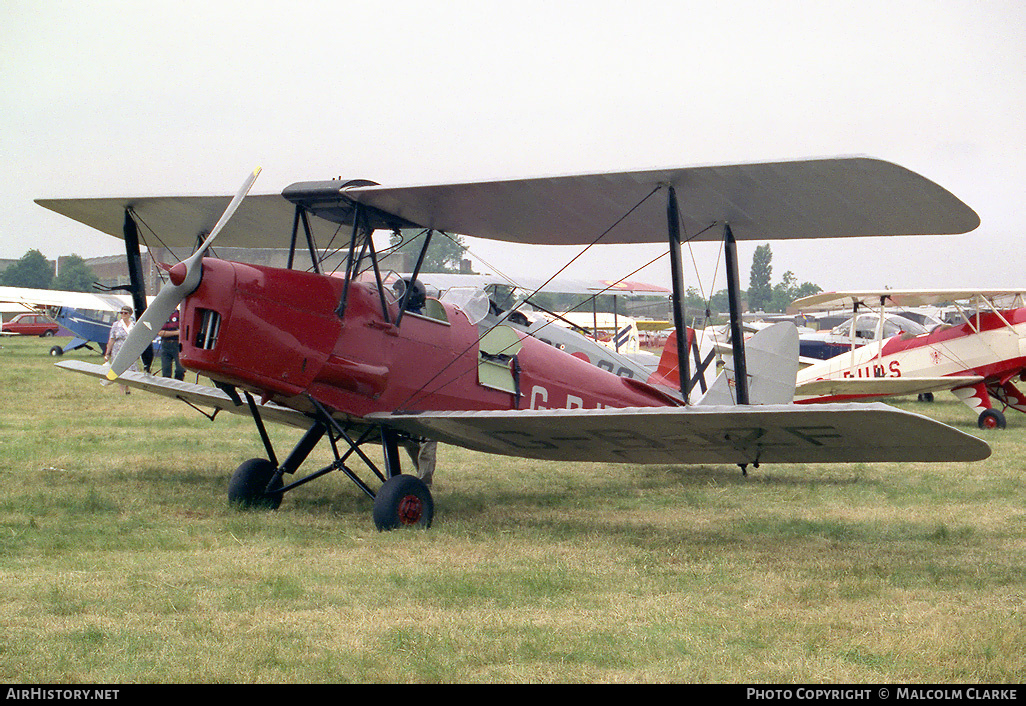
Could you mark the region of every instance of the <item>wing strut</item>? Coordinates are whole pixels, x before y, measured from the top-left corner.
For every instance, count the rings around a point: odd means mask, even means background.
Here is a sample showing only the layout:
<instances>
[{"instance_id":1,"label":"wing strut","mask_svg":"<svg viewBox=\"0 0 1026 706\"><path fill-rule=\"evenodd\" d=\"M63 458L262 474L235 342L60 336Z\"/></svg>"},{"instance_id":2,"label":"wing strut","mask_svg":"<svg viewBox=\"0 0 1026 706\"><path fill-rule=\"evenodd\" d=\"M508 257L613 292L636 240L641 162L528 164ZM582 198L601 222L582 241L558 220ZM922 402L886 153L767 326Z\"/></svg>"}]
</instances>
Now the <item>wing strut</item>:
<instances>
[{"instance_id":1,"label":"wing strut","mask_svg":"<svg viewBox=\"0 0 1026 706\"><path fill-rule=\"evenodd\" d=\"M293 269L294 261L294 257L296 252L298 231L299 224L302 222L313 269L315 273L320 274L322 273L319 260L316 254L316 248L309 222L307 210L301 205L297 204L295 210L289 254L288 258L287 269Z\"/></svg>"},{"instance_id":2,"label":"wing strut","mask_svg":"<svg viewBox=\"0 0 1026 706\"><path fill-rule=\"evenodd\" d=\"M740 289L738 271L738 263L736 242L729 224L724 223L725 265L728 288L729 312L733 362L735 373L735 380L736 400L738 405L745 405L749 404L747 367L746 363L740 302Z\"/></svg>"},{"instance_id":3,"label":"wing strut","mask_svg":"<svg viewBox=\"0 0 1026 706\"><path fill-rule=\"evenodd\" d=\"M672 287L671 305L676 333L677 356L679 371L680 388L685 404L689 404L690 379L689 362L687 347L687 333L683 308L684 292L681 259L681 242L679 208L675 188L671 185L668 192L667 217Z\"/></svg>"},{"instance_id":4,"label":"wing strut","mask_svg":"<svg viewBox=\"0 0 1026 706\"><path fill-rule=\"evenodd\" d=\"M400 302L399 310L395 324L399 326L407 306L408 301L413 291L413 284L417 279L421 270L425 257L433 235L433 229L428 229L427 233L412 274L411 275L409 285L403 293Z\"/></svg>"},{"instance_id":5,"label":"wing strut","mask_svg":"<svg viewBox=\"0 0 1026 706\"><path fill-rule=\"evenodd\" d=\"M141 257L139 244L138 229L130 210L126 208L124 214L123 236L125 241L126 257L130 282L130 292L134 303L136 322L140 319L147 307L145 285L142 272ZM147 346L141 354L145 370L149 372L152 364L153 356L152 346Z\"/></svg>"}]
</instances>

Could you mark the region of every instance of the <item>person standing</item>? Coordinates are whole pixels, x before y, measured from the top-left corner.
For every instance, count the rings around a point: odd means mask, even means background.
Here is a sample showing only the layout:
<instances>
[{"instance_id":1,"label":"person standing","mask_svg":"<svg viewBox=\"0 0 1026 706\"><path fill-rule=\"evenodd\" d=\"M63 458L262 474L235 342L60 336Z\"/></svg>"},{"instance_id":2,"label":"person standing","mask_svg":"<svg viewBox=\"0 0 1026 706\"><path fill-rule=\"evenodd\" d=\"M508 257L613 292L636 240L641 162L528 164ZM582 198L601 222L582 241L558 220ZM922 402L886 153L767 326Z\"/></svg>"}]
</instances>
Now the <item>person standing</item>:
<instances>
[{"instance_id":1,"label":"person standing","mask_svg":"<svg viewBox=\"0 0 1026 706\"><path fill-rule=\"evenodd\" d=\"M175 380L184 380L184 371L179 358L180 349L179 326L179 312L177 308L158 333L161 343L161 354L162 376L168 378L172 377L172 368Z\"/></svg>"},{"instance_id":2,"label":"person standing","mask_svg":"<svg viewBox=\"0 0 1026 706\"><path fill-rule=\"evenodd\" d=\"M132 317L133 309L126 305L120 311L118 319L112 324L105 352L105 361L109 362L115 358L126 340L134 324ZM134 360L128 369L138 373L138 366ZM129 388L125 385L120 385L124 394L129 394Z\"/></svg>"}]
</instances>

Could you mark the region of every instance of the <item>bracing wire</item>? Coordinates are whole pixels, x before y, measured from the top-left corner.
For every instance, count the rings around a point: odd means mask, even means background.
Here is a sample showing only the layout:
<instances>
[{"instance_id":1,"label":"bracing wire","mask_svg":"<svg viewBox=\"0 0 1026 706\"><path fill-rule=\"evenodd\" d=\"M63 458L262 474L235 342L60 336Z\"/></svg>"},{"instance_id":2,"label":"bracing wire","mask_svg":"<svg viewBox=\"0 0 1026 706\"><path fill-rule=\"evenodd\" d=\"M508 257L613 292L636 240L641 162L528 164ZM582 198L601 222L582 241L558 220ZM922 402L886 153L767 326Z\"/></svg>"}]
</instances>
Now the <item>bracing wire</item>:
<instances>
[{"instance_id":1,"label":"bracing wire","mask_svg":"<svg viewBox=\"0 0 1026 706\"><path fill-rule=\"evenodd\" d=\"M567 263L553 274L528 297L515 305L508 313L514 312L526 301L536 295L592 247L597 244L617 226L662 188L662 186L657 186L585 247ZM400 409L404 408L412 401L422 396L426 388L433 383L459 360L483 340L486 335L502 322L502 319L478 336L477 340L469 345L440 370L414 391L399 405ZM431 390L429 394L433 394L463 376L470 373L474 368L464 371ZM628 275L618 281L625 280Z\"/></svg>"}]
</instances>

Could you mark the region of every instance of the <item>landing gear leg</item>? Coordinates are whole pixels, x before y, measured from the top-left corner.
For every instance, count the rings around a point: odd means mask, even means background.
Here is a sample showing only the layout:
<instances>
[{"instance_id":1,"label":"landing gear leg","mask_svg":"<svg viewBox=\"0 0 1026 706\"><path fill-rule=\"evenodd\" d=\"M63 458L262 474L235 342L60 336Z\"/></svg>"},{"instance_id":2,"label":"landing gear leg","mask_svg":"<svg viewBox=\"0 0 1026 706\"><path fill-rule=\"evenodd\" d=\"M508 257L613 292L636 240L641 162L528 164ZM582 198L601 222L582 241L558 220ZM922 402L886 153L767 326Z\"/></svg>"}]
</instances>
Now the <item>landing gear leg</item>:
<instances>
[{"instance_id":1,"label":"landing gear leg","mask_svg":"<svg viewBox=\"0 0 1026 706\"><path fill-rule=\"evenodd\" d=\"M229 484L229 501L236 506L248 508L278 509L284 493L330 472L340 470L374 501L373 514L375 525L381 531L407 527L429 528L433 518L434 506L430 490L417 476L402 473L399 450L400 434L386 427L367 427L359 438L353 439L318 401L310 399L317 412L312 425L283 462L278 464L270 439L261 421L259 407L247 392L247 399L270 460L261 458L247 460L234 472ZM283 484L283 475L295 474L324 436L329 440L335 459L331 464L288 484ZM361 459L367 467L383 484L377 493L346 464L352 455ZM385 468L383 473L361 449L362 444L375 441L379 436L382 444ZM348 446L348 450L340 454L340 442Z\"/></svg>"}]
</instances>

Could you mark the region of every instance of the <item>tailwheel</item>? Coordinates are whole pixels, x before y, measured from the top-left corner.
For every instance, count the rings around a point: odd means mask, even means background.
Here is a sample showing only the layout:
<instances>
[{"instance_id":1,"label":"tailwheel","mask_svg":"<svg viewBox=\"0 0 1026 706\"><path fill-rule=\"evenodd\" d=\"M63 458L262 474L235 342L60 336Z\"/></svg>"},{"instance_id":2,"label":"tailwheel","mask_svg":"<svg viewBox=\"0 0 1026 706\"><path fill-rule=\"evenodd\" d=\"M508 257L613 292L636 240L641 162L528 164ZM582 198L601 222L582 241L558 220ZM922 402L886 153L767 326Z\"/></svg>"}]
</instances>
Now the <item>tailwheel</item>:
<instances>
[{"instance_id":1,"label":"tailwheel","mask_svg":"<svg viewBox=\"0 0 1026 706\"><path fill-rule=\"evenodd\" d=\"M268 493L268 486L274 477L275 481L270 490L279 490L283 486L280 475L275 478L276 466L266 459L257 458L244 461L232 474L228 488L228 497L230 504L243 509L252 508L274 510L280 506L283 494L279 492Z\"/></svg>"},{"instance_id":2,"label":"tailwheel","mask_svg":"<svg viewBox=\"0 0 1026 706\"><path fill-rule=\"evenodd\" d=\"M379 531L391 530L406 527L416 527L425 528L430 527L434 511L433 500L429 489L419 478L406 474L400 474L392 477L383 484L375 497L373 509L373 519Z\"/></svg>"},{"instance_id":3,"label":"tailwheel","mask_svg":"<svg viewBox=\"0 0 1026 706\"><path fill-rule=\"evenodd\" d=\"M1004 429L1006 426L1006 419L1002 412L995 409L986 409L979 415L978 422L979 429Z\"/></svg>"}]
</instances>

